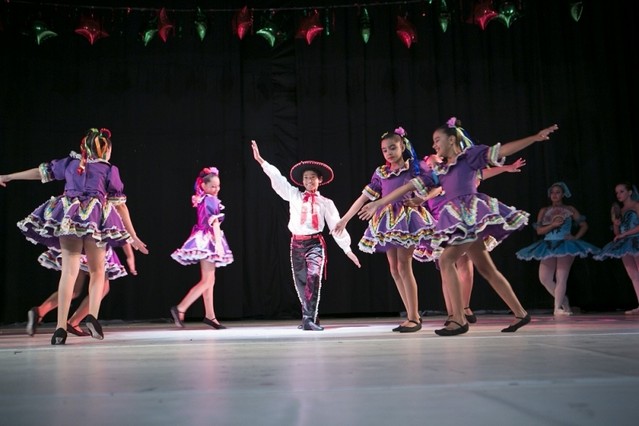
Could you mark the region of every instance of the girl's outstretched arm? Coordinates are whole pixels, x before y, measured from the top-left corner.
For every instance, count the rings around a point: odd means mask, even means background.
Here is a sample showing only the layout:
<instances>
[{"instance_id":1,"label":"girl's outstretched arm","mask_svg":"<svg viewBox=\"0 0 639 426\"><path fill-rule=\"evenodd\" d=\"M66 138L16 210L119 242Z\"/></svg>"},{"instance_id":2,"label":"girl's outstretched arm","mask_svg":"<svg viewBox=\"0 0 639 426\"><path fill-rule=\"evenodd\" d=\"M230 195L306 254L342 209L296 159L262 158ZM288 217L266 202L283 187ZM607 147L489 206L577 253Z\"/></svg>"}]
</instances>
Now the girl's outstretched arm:
<instances>
[{"instance_id":1,"label":"girl's outstretched arm","mask_svg":"<svg viewBox=\"0 0 639 426\"><path fill-rule=\"evenodd\" d=\"M412 181L409 182L400 187L399 187L383 197L362 206L358 214L359 218L363 220L369 220L374 214L377 209L382 206L389 204L398 200L402 198L405 194L410 192L416 189L416 188Z\"/></svg>"},{"instance_id":2,"label":"girl's outstretched arm","mask_svg":"<svg viewBox=\"0 0 639 426\"><path fill-rule=\"evenodd\" d=\"M499 153L499 157L505 157L513 154L523 149L536 142L548 140L551 139L549 135L558 129L558 126L555 124L551 126L541 130L536 134L525 138L510 142L501 145Z\"/></svg>"},{"instance_id":3,"label":"girl's outstretched arm","mask_svg":"<svg viewBox=\"0 0 639 426\"><path fill-rule=\"evenodd\" d=\"M128 208L125 203L115 205L116 210L117 210L121 217L124 225L126 229L129 233L133 239L132 246L144 254L148 254L148 249L146 248L146 244L141 241L138 237L133 226L130 216Z\"/></svg>"},{"instance_id":4,"label":"girl's outstretched arm","mask_svg":"<svg viewBox=\"0 0 639 426\"><path fill-rule=\"evenodd\" d=\"M486 168L482 170L482 176L483 180L485 180L505 172L514 173L521 172L520 168L526 165L526 159L520 158L514 162L510 164L506 165Z\"/></svg>"},{"instance_id":5,"label":"girl's outstretched arm","mask_svg":"<svg viewBox=\"0 0 639 426\"><path fill-rule=\"evenodd\" d=\"M348 211L344 215L336 224L331 233L339 236L342 233L350 219L359 211L361 207L365 205L369 200L369 198L363 194L356 199Z\"/></svg>"},{"instance_id":6,"label":"girl's outstretched arm","mask_svg":"<svg viewBox=\"0 0 639 426\"><path fill-rule=\"evenodd\" d=\"M24 171L12 173L7 175L0 175L0 186L6 187L7 183L13 180L41 180L41 174L38 168L33 168Z\"/></svg>"}]
</instances>

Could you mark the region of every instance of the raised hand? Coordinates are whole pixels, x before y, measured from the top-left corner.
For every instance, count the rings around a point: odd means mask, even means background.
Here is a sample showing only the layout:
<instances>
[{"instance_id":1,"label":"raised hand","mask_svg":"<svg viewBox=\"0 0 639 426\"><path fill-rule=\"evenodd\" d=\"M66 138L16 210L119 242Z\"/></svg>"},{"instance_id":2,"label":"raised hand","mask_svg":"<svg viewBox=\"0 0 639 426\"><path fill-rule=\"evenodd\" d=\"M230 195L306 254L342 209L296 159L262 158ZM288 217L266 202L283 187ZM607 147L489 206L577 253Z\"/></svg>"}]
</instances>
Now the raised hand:
<instances>
[{"instance_id":1,"label":"raised hand","mask_svg":"<svg viewBox=\"0 0 639 426\"><path fill-rule=\"evenodd\" d=\"M558 125L555 124L542 130L537 133L536 137L536 141L542 141L549 140L550 138L550 134L557 130L558 130Z\"/></svg>"},{"instance_id":2,"label":"raised hand","mask_svg":"<svg viewBox=\"0 0 639 426\"><path fill-rule=\"evenodd\" d=\"M261 164L265 161L260 155L259 149L257 144L255 140L252 140L251 143L252 148L253 152L254 159L260 164Z\"/></svg>"}]
</instances>

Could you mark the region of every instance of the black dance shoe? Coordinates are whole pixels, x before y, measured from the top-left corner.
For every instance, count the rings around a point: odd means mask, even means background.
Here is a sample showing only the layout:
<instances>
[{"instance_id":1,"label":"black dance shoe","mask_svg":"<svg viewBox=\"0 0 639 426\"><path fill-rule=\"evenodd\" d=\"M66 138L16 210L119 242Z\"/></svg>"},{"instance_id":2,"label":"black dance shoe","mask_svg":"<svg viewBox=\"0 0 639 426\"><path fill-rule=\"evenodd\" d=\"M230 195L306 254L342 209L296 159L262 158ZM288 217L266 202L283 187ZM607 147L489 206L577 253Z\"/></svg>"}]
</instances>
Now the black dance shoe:
<instances>
[{"instance_id":1,"label":"black dance shoe","mask_svg":"<svg viewBox=\"0 0 639 426\"><path fill-rule=\"evenodd\" d=\"M91 334L81 329L80 327L71 325L70 323L67 323L67 332L68 332L74 335L82 337L83 336L88 336Z\"/></svg>"},{"instance_id":2,"label":"black dance shoe","mask_svg":"<svg viewBox=\"0 0 639 426\"><path fill-rule=\"evenodd\" d=\"M226 329L227 327L219 323L216 319L217 318L209 319L205 317L202 322L216 329Z\"/></svg>"},{"instance_id":3,"label":"black dance shoe","mask_svg":"<svg viewBox=\"0 0 639 426\"><path fill-rule=\"evenodd\" d=\"M39 311L38 307L32 307L28 312L28 319L26 327L26 331L29 336L33 336L36 332L40 319Z\"/></svg>"},{"instance_id":4,"label":"black dance shoe","mask_svg":"<svg viewBox=\"0 0 639 426\"><path fill-rule=\"evenodd\" d=\"M179 312L176 306L172 306L170 309L170 312L173 320L176 326L180 328L184 328L185 327L184 322L180 319L179 314L184 312Z\"/></svg>"},{"instance_id":5,"label":"black dance shoe","mask_svg":"<svg viewBox=\"0 0 639 426\"><path fill-rule=\"evenodd\" d=\"M407 333L414 332L418 331L422 329L422 325L421 322L416 321L412 320L409 320L409 322L415 324L415 325L411 327L405 326L400 326L398 331L401 333Z\"/></svg>"},{"instance_id":6,"label":"black dance shoe","mask_svg":"<svg viewBox=\"0 0 639 426\"><path fill-rule=\"evenodd\" d=\"M66 341L67 336L67 332L63 328L60 328L56 329L52 337L51 342L52 345L64 345Z\"/></svg>"},{"instance_id":7,"label":"black dance shoe","mask_svg":"<svg viewBox=\"0 0 639 426\"><path fill-rule=\"evenodd\" d=\"M102 327L98 321L93 315L89 314L86 318L86 321L85 325L88 329L91 335L91 337L99 340L103 340L104 338Z\"/></svg>"},{"instance_id":8,"label":"black dance shoe","mask_svg":"<svg viewBox=\"0 0 639 426\"><path fill-rule=\"evenodd\" d=\"M523 317L515 317L520 320L516 323L511 325L501 330L501 332L515 332L520 328L526 325L531 322L531 318L529 314L525 314L527 315Z\"/></svg>"},{"instance_id":9,"label":"black dance shoe","mask_svg":"<svg viewBox=\"0 0 639 426\"><path fill-rule=\"evenodd\" d=\"M463 334L469 331L469 327L468 323L462 325L457 322L453 320L450 320L450 323L453 323L458 325L459 327L454 329L450 329L444 328L435 330L435 333L440 336L453 336Z\"/></svg>"},{"instance_id":10,"label":"black dance shoe","mask_svg":"<svg viewBox=\"0 0 639 426\"><path fill-rule=\"evenodd\" d=\"M469 323L473 323L473 324L477 322L477 318L475 314L473 313L469 315L468 314L464 314L466 319L468 322ZM467 307L463 309L467 309L471 309L468 307Z\"/></svg>"},{"instance_id":11,"label":"black dance shoe","mask_svg":"<svg viewBox=\"0 0 639 426\"><path fill-rule=\"evenodd\" d=\"M303 330L318 331L322 331L325 329L315 323L310 319L305 319L303 323Z\"/></svg>"}]
</instances>

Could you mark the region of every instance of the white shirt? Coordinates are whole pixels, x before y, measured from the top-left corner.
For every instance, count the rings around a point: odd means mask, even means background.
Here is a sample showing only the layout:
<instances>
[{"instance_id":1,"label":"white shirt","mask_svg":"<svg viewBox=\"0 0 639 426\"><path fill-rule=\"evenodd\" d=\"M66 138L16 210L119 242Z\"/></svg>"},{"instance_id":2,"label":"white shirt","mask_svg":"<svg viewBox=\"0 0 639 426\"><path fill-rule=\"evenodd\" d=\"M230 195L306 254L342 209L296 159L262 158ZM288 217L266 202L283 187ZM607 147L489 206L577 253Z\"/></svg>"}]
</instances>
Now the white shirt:
<instances>
[{"instance_id":1,"label":"white shirt","mask_svg":"<svg viewBox=\"0 0 639 426\"><path fill-rule=\"evenodd\" d=\"M315 200L314 205L311 205L311 200L304 202L304 192L289 183L276 167L265 161L262 164L263 170L270 179L273 188L280 197L289 202L289 211L290 215L288 228L293 235L310 235L322 232L326 223L331 231L334 227L341 218L337 209L332 200L322 196L317 190L315 193ZM333 238L339 246L346 254L352 251L350 247L351 241L350 235L345 229L339 236L333 234ZM311 210L317 211L318 227L314 228L312 222L312 217ZM302 213L303 209L307 212L304 222L302 224Z\"/></svg>"}]
</instances>

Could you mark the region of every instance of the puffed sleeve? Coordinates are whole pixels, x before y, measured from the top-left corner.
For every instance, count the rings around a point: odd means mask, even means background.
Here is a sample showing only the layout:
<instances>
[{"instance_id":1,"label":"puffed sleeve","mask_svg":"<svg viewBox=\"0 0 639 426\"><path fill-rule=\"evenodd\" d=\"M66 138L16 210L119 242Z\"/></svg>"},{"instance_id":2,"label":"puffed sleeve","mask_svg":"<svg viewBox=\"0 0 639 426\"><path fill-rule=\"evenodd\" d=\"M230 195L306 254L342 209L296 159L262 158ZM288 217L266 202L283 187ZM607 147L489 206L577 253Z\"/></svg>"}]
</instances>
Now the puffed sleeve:
<instances>
[{"instance_id":1,"label":"puffed sleeve","mask_svg":"<svg viewBox=\"0 0 639 426\"><path fill-rule=\"evenodd\" d=\"M217 197L211 196L206 196L204 200L206 212L208 217L208 224L211 225L217 219L220 223L224 220L225 214L220 212L225 208L221 203Z\"/></svg>"},{"instance_id":2,"label":"puffed sleeve","mask_svg":"<svg viewBox=\"0 0 639 426\"><path fill-rule=\"evenodd\" d=\"M482 169L488 166L503 166L506 157L499 158L498 155L500 150L501 144L497 144L492 146L482 145L477 145L467 148L463 155L466 155L469 166L473 169L478 170Z\"/></svg>"},{"instance_id":3,"label":"puffed sleeve","mask_svg":"<svg viewBox=\"0 0 639 426\"><path fill-rule=\"evenodd\" d=\"M300 192L297 188L289 183L276 167L265 161L262 164L262 168L266 175L270 178L272 187L279 196L286 201L290 201L296 197L300 197Z\"/></svg>"},{"instance_id":4,"label":"puffed sleeve","mask_svg":"<svg viewBox=\"0 0 639 426\"><path fill-rule=\"evenodd\" d=\"M382 187L381 182L381 177L379 176L378 169L376 169L372 176L369 184L363 189L362 193L366 196L372 201L379 199L381 196Z\"/></svg>"},{"instance_id":5,"label":"puffed sleeve","mask_svg":"<svg viewBox=\"0 0 639 426\"><path fill-rule=\"evenodd\" d=\"M126 196L123 191L124 187L120 177L119 170L117 167L112 165L108 174L106 185L107 197L108 201L114 205L117 205L126 203Z\"/></svg>"},{"instance_id":6,"label":"puffed sleeve","mask_svg":"<svg viewBox=\"0 0 639 426\"><path fill-rule=\"evenodd\" d=\"M61 159L53 160L47 163L43 163L38 166L41 176L41 182L44 183L50 182L54 180L65 180L65 172L69 164L73 159L72 157L66 157Z\"/></svg>"},{"instance_id":7,"label":"puffed sleeve","mask_svg":"<svg viewBox=\"0 0 639 426\"><path fill-rule=\"evenodd\" d=\"M439 181L436 174L431 170L430 172L424 173L410 180L415 188L417 195L421 197L426 197L431 190L439 186L440 186Z\"/></svg>"}]
</instances>

